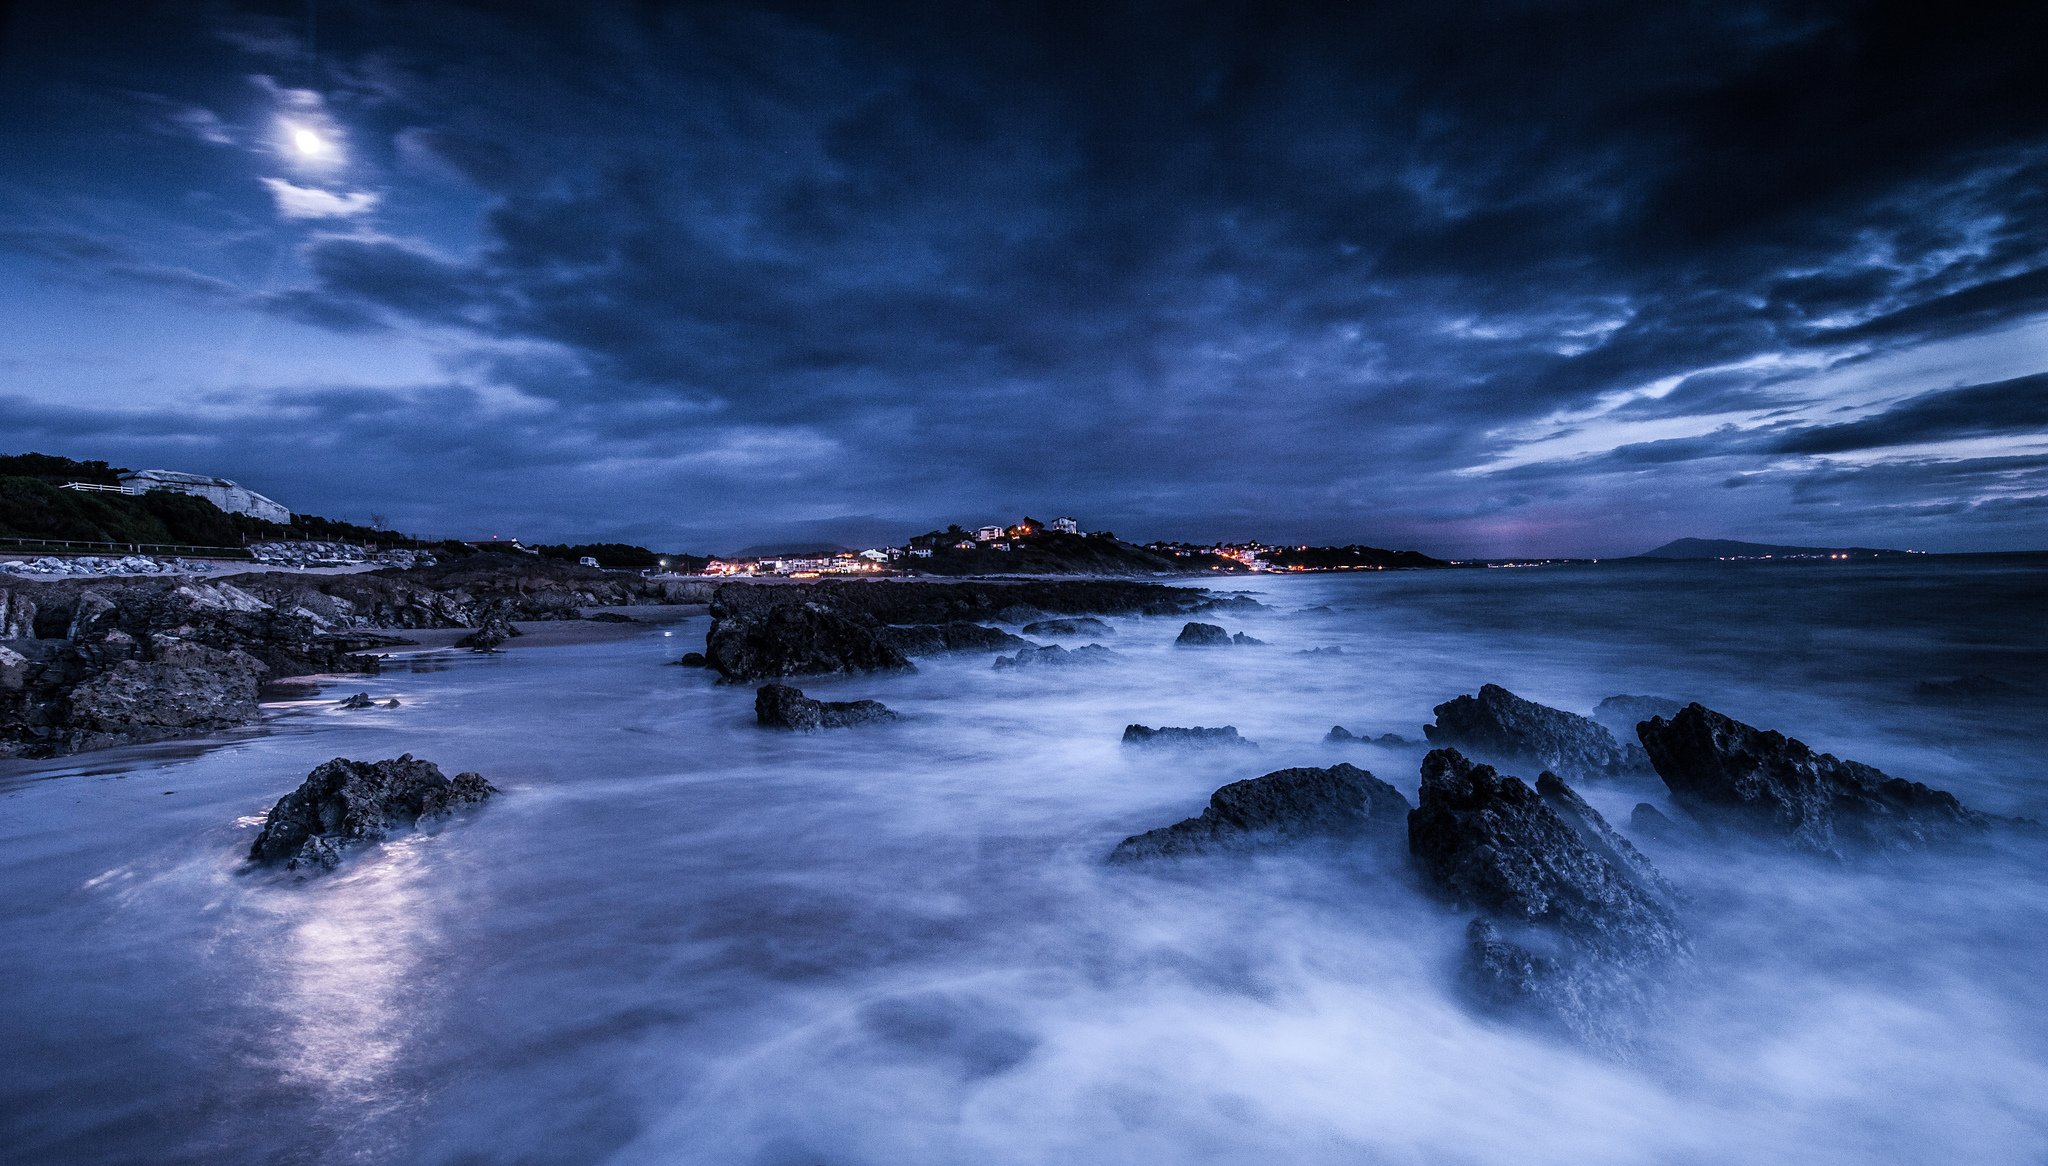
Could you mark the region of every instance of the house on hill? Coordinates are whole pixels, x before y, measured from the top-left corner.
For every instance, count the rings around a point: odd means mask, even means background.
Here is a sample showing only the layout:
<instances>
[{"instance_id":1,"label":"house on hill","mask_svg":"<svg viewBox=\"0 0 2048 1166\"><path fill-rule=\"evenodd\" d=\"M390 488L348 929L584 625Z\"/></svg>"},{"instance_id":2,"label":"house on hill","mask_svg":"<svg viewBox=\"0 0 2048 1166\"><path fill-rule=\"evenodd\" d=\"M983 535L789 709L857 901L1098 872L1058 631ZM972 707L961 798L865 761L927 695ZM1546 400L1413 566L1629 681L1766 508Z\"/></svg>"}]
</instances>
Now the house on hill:
<instances>
[{"instance_id":1,"label":"house on hill","mask_svg":"<svg viewBox=\"0 0 2048 1166\"><path fill-rule=\"evenodd\" d=\"M138 494L154 491L168 491L190 495L208 501L224 512L243 515L278 524L289 524L292 513L284 506L228 479L159 469L126 472L120 475L121 486L127 493Z\"/></svg>"},{"instance_id":2,"label":"house on hill","mask_svg":"<svg viewBox=\"0 0 2048 1166\"><path fill-rule=\"evenodd\" d=\"M1046 529L1056 533L1073 534L1080 534L1080 529L1076 518L1063 516L1055 518L1047 525Z\"/></svg>"}]
</instances>

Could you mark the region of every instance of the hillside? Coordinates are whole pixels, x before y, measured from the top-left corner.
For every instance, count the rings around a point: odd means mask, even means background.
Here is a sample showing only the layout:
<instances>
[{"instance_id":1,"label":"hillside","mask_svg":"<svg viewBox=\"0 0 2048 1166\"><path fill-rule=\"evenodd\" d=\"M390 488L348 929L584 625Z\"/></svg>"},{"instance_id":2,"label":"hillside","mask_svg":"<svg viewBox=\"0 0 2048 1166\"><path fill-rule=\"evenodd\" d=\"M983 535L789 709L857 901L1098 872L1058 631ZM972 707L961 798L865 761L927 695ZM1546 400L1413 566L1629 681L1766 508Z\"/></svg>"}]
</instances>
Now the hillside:
<instances>
[{"instance_id":1,"label":"hillside","mask_svg":"<svg viewBox=\"0 0 2048 1166\"><path fill-rule=\"evenodd\" d=\"M965 551L949 544L936 546L930 559L909 559L906 564L916 572L946 576L1018 574L1127 575L1210 573L1238 573L1247 570L1239 563L1212 555L1182 557L1158 553L1111 537L1066 534L1047 531L1010 541L1011 551L999 551L980 546Z\"/></svg>"},{"instance_id":2,"label":"hillside","mask_svg":"<svg viewBox=\"0 0 2048 1166\"><path fill-rule=\"evenodd\" d=\"M1685 560L1788 558L1828 558L1840 556L1856 559L1900 557L1923 553L1907 550L1861 547L1819 547L1766 544L1724 539L1681 538L1633 557L1638 559Z\"/></svg>"}]
</instances>

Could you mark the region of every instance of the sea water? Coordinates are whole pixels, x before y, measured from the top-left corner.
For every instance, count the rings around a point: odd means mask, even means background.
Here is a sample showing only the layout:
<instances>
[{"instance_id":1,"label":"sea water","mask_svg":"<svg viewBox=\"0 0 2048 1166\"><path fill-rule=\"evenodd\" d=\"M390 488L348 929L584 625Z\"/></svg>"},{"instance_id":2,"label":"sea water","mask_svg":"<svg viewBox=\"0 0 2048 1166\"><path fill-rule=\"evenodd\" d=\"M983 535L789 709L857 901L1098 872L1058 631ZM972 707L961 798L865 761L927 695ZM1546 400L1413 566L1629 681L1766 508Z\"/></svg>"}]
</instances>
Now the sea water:
<instances>
[{"instance_id":1,"label":"sea water","mask_svg":"<svg viewBox=\"0 0 2048 1166\"><path fill-rule=\"evenodd\" d=\"M1115 619L1108 665L998 672L984 655L922 660L915 675L800 680L812 696L883 699L902 722L803 736L756 728L751 690L669 662L700 642L704 618L603 643L420 657L276 714L258 731L51 761L0 763L0 1160L28 1163L1420 1163L2041 1162L2048 1154L2048 864L2025 838L1979 852L1842 865L1717 844L1639 844L1688 894L1700 965L1626 1059L1473 1014L1455 986L1464 915L1422 893L1409 873L1310 850L1126 868L1102 862L1120 838L1197 813L1217 785L1287 766L1355 762L1413 795L1423 748L1325 744L1330 725L1416 739L1435 704L1487 682L1578 712L1618 692L1686 699L1941 788L1988 812L2047 817L2048 559L2016 557L1854 563L1636 564L1229 579L1267 606L1213 618L1266 647L1176 649L1180 620ZM504 796L441 828L356 852L339 871L307 880L244 868L261 813L322 760L403 754L486 774ZM1131 751L1118 738L1129 723L1237 726L1258 751ZM1917 696L1919 683L1980 673L2012 686L2005 699L1961 704ZM1578 786L1617 825L1661 787L1633 778ZM401 708L341 713L330 701L360 688Z\"/></svg>"}]
</instances>

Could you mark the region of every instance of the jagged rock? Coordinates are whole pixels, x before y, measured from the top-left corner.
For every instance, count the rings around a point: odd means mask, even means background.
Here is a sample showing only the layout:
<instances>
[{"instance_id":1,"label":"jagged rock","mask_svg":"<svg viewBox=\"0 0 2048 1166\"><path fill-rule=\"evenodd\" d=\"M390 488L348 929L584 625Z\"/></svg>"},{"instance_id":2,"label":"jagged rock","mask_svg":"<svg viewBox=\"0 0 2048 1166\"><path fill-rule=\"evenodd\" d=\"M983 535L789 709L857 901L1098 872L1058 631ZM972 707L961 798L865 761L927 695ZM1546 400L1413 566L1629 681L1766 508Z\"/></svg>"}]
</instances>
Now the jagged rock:
<instances>
[{"instance_id":1,"label":"jagged rock","mask_svg":"<svg viewBox=\"0 0 2048 1166\"><path fill-rule=\"evenodd\" d=\"M1937 702L1966 704L1970 703L2008 701L2025 695L2025 689L1987 675L1973 674L1942 681L1923 681L1915 686L1914 695L1920 699Z\"/></svg>"},{"instance_id":2,"label":"jagged rock","mask_svg":"<svg viewBox=\"0 0 2048 1166\"><path fill-rule=\"evenodd\" d=\"M1164 746L1206 748L1257 748L1256 743L1240 736L1235 726L1209 727L1168 727L1152 728L1139 724L1129 724L1123 733L1122 744L1129 746L1159 747Z\"/></svg>"},{"instance_id":3,"label":"jagged rock","mask_svg":"<svg viewBox=\"0 0 2048 1166\"><path fill-rule=\"evenodd\" d=\"M1505 764L1528 764L1531 768L1548 769L1579 779L1613 776L1647 769L1647 760L1635 746L1624 746L1609 730L1589 718L1528 701L1495 684L1483 685L1476 696L1463 695L1435 707L1436 723L1424 728L1431 744L1464 749L1473 755Z\"/></svg>"},{"instance_id":4,"label":"jagged rock","mask_svg":"<svg viewBox=\"0 0 2048 1166\"><path fill-rule=\"evenodd\" d=\"M897 720L900 716L878 701L826 702L810 698L794 687L770 684L758 688L755 702L757 722L764 727L800 731L811 731Z\"/></svg>"},{"instance_id":5,"label":"jagged rock","mask_svg":"<svg viewBox=\"0 0 2048 1166\"><path fill-rule=\"evenodd\" d=\"M1104 636L1114 634L1115 628L1105 621L1097 618L1084 616L1080 617L1046 619L1034 621L1023 626L1022 631L1024 635L1051 636Z\"/></svg>"},{"instance_id":6,"label":"jagged rock","mask_svg":"<svg viewBox=\"0 0 2048 1166\"><path fill-rule=\"evenodd\" d=\"M509 639L519 634L518 630L503 622L490 622L458 640L453 646L483 653L496 651Z\"/></svg>"},{"instance_id":7,"label":"jagged rock","mask_svg":"<svg viewBox=\"0 0 2048 1166\"><path fill-rule=\"evenodd\" d=\"M401 703L398 698L392 697L384 703L383 707L389 709L395 709L401 707Z\"/></svg>"},{"instance_id":8,"label":"jagged rock","mask_svg":"<svg viewBox=\"0 0 2048 1166\"><path fill-rule=\"evenodd\" d=\"M1003 606L994 613L993 617L997 622L1023 624L1045 618L1048 613L1034 605L1023 603L1011 603Z\"/></svg>"},{"instance_id":9,"label":"jagged rock","mask_svg":"<svg viewBox=\"0 0 2048 1166\"><path fill-rule=\"evenodd\" d=\"M10 589L0 589L0 641L35 638L38 605L26 595Z\"/></svg>"},{"instance_id":10,"label":"jagged rock","mask_svg":"<svg viewBox=\"0 0 2048 1166\"><path fill-rule=\"evenodd\" d=\"M722 612L714 608L714 621L707 638L706 657L725 682L732 683L784 676L912 670L912 665L900 650L880 639L873 628L817 604L805 603Z\"/></svg>"},{"instance_id":11,"label":"jagged rock","mask_svg":"<svg viewBox=\"0 0 2048 1166\"><path fill-rule=\"evenodd\" d=\"M26 686L30 663L26 656L0 644L0 689L21 689Z\"/></svg>"},{"instance_id":12,"label":"jagged rock","mask_svg":"<svg viewBox=\"0 0 2048 1166\"><path fill-rule=\"evenodd\" d=\"M709 662L704 654L699 652L684 653L675 663L684 667L700 668L707 667Z\"/></svg>"},{"instance_id":13,"label":"jagged rock","mask_svg":"<svg viewBox=\"0 0 2048 1166\"><path fill-rule=\"evenodd\" d=\"M281 798L267 814L263 830L250 848L250 860L263 865L282 865L289 869L332 869L341 860L343 848L380 841L393 833L482 801L499 792L477 773L465 772L449 780L434 764L404 755L394 760L363 762L337 758L317 767L297 789Z\"/></svg>"},{"instance_id":14,"label":"jagged rock","mask_svg":"<svg viewBox=\"0 0 2048 1166\"><path fill-rule=\"evenodd\" d=\"M1236 646L1267 646L1265 641L1256 638L1242 632L1238 632L1231 635L1231 643Z\"/></svg>"},{"instance_id":15,"label":"jagged rock","mask_svg":"<svg viewBox=\"0 0 2048 1166\"><path fill-rule=\"evenodd\" d=\"M1986 829L1991 819L1963 807L1952 794L1885 774L1871 766L1821 753L1778 732L1757 729L1693 703L1670 719L1654 718L1637 729L1651 761L1678 806L1709 826L1737 828L1799 851L1843 859L1861 851L1910 849L1955 841Z\"/></svg>"},{"instance_id":16,"label":"jagged rock","mask_svg":"<svg viewBox=\"0 0 2048 1166\"><path fill-rule=\"evenodd\" d=\"M1644 837L1665 842L1675 841L1683 836L1684 832L1680 826L1655 806L1643 801L1633 808L1630 818L1630 829Z\"/></svg>"},{"instance_id":17,"label":"jagged rock","mask_svg":"<svg viewBox=\"0 0 2048 1166\"><path fill-rule=\"evenodd\" d=\"M1411 746L1417 743L1400 735L1391 733L1382 734L1376 737L1367 737L1353 733L1341 725L1331 727L1324 739L1325 743L1342 744L1368 744L1393 747Z\"/></svg>"},{"instance_id":18,"label":"jagged rock","mask_svg":"<svg viewBox=\"0 0 2048 1166\"><path fill-rule=\"evenodd\" d=\"M908 656L936 655L951 652L1001 652L1036 647L1031 642L1001 629L963 621L881 628L876 631L877 638Z\"/></svg>"},{"instance_id":19,"label":"jagged rock","mask_svg":"<svg viewBox=\"0 0 2048 1166\"><path fill-rule=\"evenodd\" d=\"M1223 628L1217 625L1198 622L1187 622L1174 642L1178 647L1197 647L1228 646L1232 642L1229 633Z\"/></svg>"},{"instance_id":20,"label":"jagged rock","mask_svg":"<svg viewBox=\"0 0 2048 1166\"><path fill-rule=\"evenodd\" d=\"M1333 657L1344 655L1342 647L1333 646L1324 646L1299 650L1293 654L1298 656L1315 657Z\"/></svg>"},{"instance_id":21,"label":"jagged rock","mask_svg":"<svg viewBox=\"0 0 2048 1166\"><path fill-rule=\"evenodd\" d=\"M1064 667L1108 662L1117 655L1111 650L1098 644L1090 644L1070 651L1058 645L1024 649L1009 657L998 656L993 663L993 669Z\"/></svg>"},{"instance_id":22,"label":"jagged rock","mask_svg":"<svg viewBox=\"0 0 2048 1166\"><path fill-rule=\"evenodd\" d=\"M1366 771L1344 763L1328 768L1290 768L1226 785L1214 792L1207 808L1197 817L1125 839L1109 856L1109 861L1119 863L1144 859L1258 846L1307 838L1398 838L1410 806L1398 790Z\"/></svg>"},{"instance_id":23,"label":"jagged rock","mask_svg":"<svg viewBox=\"0 0 2048 1166\"><path fill-rule=\"evenodd\" d=\"M1595 708L1592 718L1615 735L1618 741L1624 745L1635 740L1635 726L1655 716L1671 716L1683 707L1684 702L1664 697L1644 695L1615 695L1602 700Z\"/></svg>"},{"instance_id":24,"label":"jagged rock","mask_svg":"<svg viewBox=\"0 0 2048 1166\"><path fill-rule=\"evenodd\" d=\"M126 659L72 687L65 701L66 749L89 749L124 743L148 741L242 724L258 716L258 691L265 666L246 653L221 651L194 644L168 641L155 660Z\"/></svg>"},{"instance_id":25,"label":"jagged rock","mask_svg":"<svg viewBox=\"0 0 2048 1166\"><path fill-rule=\"evenodd\" d=\"M1626 1046L1628 1029L1654 997L1656 974L1689 958L1690 944L1673 907L1676 895L1655 869L1555 775L1539 777L1539 790L1448 749L1435 749L1424 759L1418 808L1409 815L1409 848L1424 876L1446 897L1490 916L1468 931L1464 973L1468 990L1487 1009L1512 1012L1612 1048Z\"/></svg>"},{"instance_id":26,"label":"jagged rock","mask_svg":"<svg viewBox=\"0 0 2048 1166\"><path fill-rule=\"evenodd\" d=\"M346 710L364 710L374 708L376 704L366 692L358 692L338 702L340 708Z\"/></svg>"}]
</instances>

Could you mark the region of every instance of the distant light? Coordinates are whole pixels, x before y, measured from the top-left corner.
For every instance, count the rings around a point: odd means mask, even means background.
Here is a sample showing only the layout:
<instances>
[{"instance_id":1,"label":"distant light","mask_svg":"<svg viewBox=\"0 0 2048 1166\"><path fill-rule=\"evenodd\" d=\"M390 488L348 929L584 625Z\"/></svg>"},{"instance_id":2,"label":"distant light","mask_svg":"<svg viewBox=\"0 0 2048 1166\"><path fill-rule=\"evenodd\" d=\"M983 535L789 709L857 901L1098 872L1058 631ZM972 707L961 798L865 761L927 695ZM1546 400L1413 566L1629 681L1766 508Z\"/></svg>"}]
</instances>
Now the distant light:
<instances>
[{"instance_id":1,"label":"distant light","mask_svg":"<svg viewBox=\"0 0 2048 1166\"><path fill-rule=\"evenodd\" d=\"M330 149L329 143L313 130L305 127L296 127L291 130L291 139L294 146L301 155L310 158L316 158L326 155Z\"/></svg>"}]
</instances>

